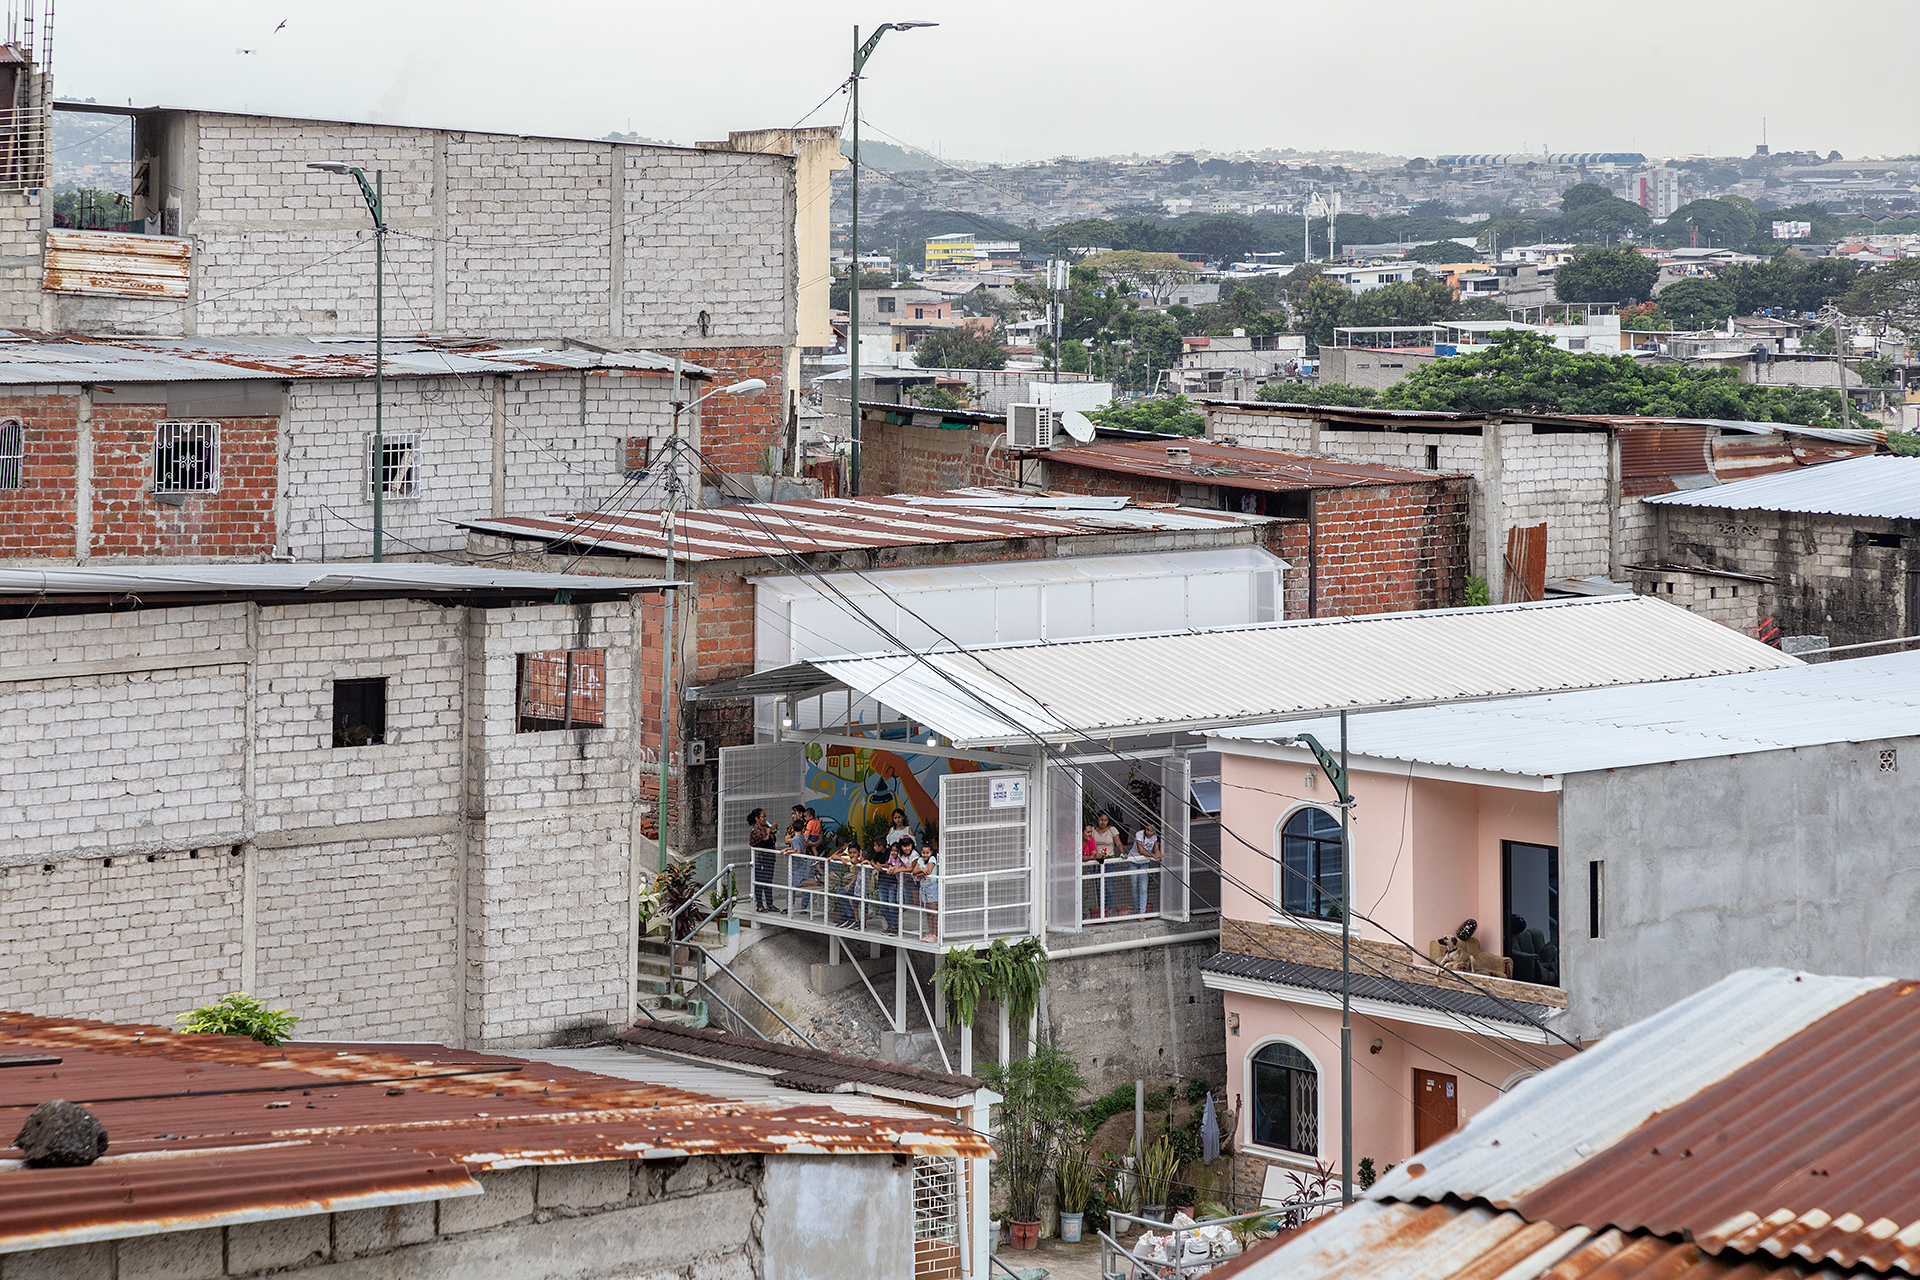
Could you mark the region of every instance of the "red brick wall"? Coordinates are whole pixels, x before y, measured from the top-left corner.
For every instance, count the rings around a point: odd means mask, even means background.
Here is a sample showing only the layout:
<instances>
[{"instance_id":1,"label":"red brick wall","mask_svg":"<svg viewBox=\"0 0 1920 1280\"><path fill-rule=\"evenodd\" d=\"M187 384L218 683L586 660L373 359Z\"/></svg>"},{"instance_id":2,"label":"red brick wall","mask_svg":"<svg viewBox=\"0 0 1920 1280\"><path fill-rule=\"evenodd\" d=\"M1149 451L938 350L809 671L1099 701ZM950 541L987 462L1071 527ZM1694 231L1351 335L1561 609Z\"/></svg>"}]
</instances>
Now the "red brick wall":
<instances>
[{"instance_id":1,"label":"red brick wall","mask_svg":"<svg viewBox=\"0 0 1920 1280\"><path fill-rule=\"evenodd\" d=\"M185 495L179 506L159 503L151 492L155 426L167 417L164 406L155 404L96 405L93 412L92 536L90 554L98 556L264 556L273 550L278 418L204 419L219 422L217 492Z\"/></svg>"},{"instance_id":2,"label":"red brick wall","mask_svg":"<svg viewBox=\"0 0 1920 1280\"><path fill-rule=\"evenodd\" d=\"M1091 496L1126 496L1145 502L1179 502L1181 485L1179 481L1069 465L1064 455L1070 451L1056 451L1047 457L1048 487L1064 493Z\"/></svg>"},{"instance_id":3,"label":"red brick wall","mask_svg":"<svg viewBox=\"0 0 1920 1280\"><path fill-rule=\"evenodd\" d=\"M1412 485L1320 490L1314 494L1316 614L1322 617L1456 606L1463 603L1469 544L1467 480L1452 479Z\"/></svg>"},{"instance_id":4,"label":"red brick wall","mask_svg":"<svg viewBox=\"0 0 1920 1280\"><path fill-rule=\"evenodd\" d=\"M926 492L982 485L1013 485L1017 477L1004 446L993 451L993 466L988 466L987 453L1001 433L996 427L955 430L897 425L878 420L870 414L863 421L860 492L865 495Z\"/></svg>"},{"instance_id":5,"label":"red brick wall","mask_svg":"<svg viewBox=\"0 0 1920 1280\"><path fill-rule=\"evenodd\" d=\"M708 467L723 472L756 473L762 470L767 448L784 445L786 430L786 394L781 347L748 347L744 348L694 348L681 353L687 361L715 369L718 377L695 394L747 378L765 379L768 389L754 396L715 396L700 408L703 453Z\"/></svg>"},{"instance_id":6,"label":"red brick wall","mask_svg":"<svg viewBox=\"0 0 1920 1280\"><path fill-rule=\"evenodd\" d=\"M1310 567L1312 563L1311 522L1304 520L1293 520L1282 523L1273 537L1269 539L1268 549L1291 566L1283 575L1282 620L1310 617Z\"/></svg>"},{"instance_id":7,"label":"red brick wall","mask_svg":"<svg viewBox=\"0 0 1920 1280\"><path fill-rule=\"evenodd\" d=\"M0 558L70 558L76 556L76 496L78 448L77 398L56 396L10 397L0 404L0 417L19 418L24 432L24 455L20 490L0 490Z\"/></svg>"}]
</instances>

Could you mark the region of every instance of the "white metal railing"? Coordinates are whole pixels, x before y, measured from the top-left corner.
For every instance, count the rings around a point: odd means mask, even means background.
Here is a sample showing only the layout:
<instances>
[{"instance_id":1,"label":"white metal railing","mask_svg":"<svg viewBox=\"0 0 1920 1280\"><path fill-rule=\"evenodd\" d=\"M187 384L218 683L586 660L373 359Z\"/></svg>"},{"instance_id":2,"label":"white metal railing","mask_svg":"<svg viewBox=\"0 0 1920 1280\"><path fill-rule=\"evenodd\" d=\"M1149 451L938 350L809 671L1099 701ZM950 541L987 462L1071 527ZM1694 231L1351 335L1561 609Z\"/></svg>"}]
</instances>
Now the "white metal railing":
<instances>
[{"instance_id":1,"label":"white metal railing","mask_svg":"<svg viewBox=\"0 0 1920 1280\"><path fill-rule=\"evenodd\" d=\"M1087 923L1157 918L1161 913L1161 865L1157 859L1130 857L1088 859L1081 862L1081 921Z\"/></svg>"},{"instance_id":2,"label":"white metal railing","mask_svg":"<svg viewBox=\"0 0 1920 1280\"><path fill-rule=\"evenodd\" d=\"M936 872L921 876L865 861L850 861L825 855L756 850L750 867L752 908L756 916L857 932L877 932L938 946L979 944L998 938L1022 938L1030 933L1030 878L1026 868L958 874Z\"/></svg>"}]
</instances>

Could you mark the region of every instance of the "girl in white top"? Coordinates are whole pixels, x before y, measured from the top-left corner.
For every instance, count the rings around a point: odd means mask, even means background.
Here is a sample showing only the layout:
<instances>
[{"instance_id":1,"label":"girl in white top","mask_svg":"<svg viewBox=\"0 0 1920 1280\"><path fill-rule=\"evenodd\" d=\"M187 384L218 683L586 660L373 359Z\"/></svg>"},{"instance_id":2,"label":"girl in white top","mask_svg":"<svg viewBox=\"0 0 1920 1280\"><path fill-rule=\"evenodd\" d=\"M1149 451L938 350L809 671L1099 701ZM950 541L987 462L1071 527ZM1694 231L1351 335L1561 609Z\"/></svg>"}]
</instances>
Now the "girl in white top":
<instances>
[{"instance_id":1,"label":"girl in white top","mask_svg":"<svg viewBox=\"0 0 1920 1280\"><path fill-rule=\"evenodd\" d=\"M1148 889L1148 877L1141 872L1160 858L1159 841L1156 825L1148 823L1136 832L1127 865L1137 873L1131 877L1136 914L1144 915L1147 909Z\"/></svg>"}]
</instances>

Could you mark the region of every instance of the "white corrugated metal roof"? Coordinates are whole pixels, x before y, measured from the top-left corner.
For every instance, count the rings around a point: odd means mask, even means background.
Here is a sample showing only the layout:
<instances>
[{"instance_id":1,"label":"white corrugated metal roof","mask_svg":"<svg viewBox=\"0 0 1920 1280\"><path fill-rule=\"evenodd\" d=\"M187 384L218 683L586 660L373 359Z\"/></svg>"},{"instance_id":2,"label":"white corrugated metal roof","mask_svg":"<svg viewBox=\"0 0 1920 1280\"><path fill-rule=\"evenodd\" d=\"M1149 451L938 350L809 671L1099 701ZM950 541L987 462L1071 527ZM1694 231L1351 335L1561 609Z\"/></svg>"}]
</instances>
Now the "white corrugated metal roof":
<instances>
[{"instance_id":1,"label":"white corrugated metal roof","mask_svg":"<svg viewBox=\"0 0 1920 1280\"><path fill-rule=\"evenodd\" d=\"M1546 777L1601 769L1920 734L1920 652L1661 683L1349 716L1349 756ZM1339 731L1338 720L1326 719L1222 730L1218 739L1280 741L1305 733L1329 743Z\"/></svg>"},{"instance_id":2,"label":"white corrugated metal roof","mask_svg":"<svg viewBox=\"0 0 1920 1280\"><path fill-rule=\"evenodd\" d=\"M1643 501L1653 504L1729 510L1756 510L1895 519L1920 519L1920 456L1870 455L1737 481L1724 485L1645 497Z\"/></svg>"},{"instance_id":3,"label":"white corrugated metal roof","mask_svg":"<svg viewBox=\"0 0 1920 1280\"><path fill-rule=\"evenodd\" d=\"M1370 1200L1439 1200L1450 1195L1503 1208L1612 1145L1655 1114L1683 1102L1826 1015L1891 980L1884 977L1830 977L1779 969L1743 970L1641 1022L1617 1031L1542 1075L1522 1082L1452 1135L1382 1177L1367 1195Z\"/></svg>"},{"instance_id":4,"label":"white corrugated metal roof","mask_svg":"<svg viewBox=\"0 0 1920 1280\"><path fill-rule=\"evenodd\" d=\"M1697 615L1647 596L1617 596L1501 606L1314 620L1156 636L1014 645L928 655L891 654L819 661L749 677L764 685L790 670L796 683L828 676L947 735L958 745L1017 745L1036 735L1055 741L1257 723L1345 709L1379 708L1661 681L1801 665L1798 660Z\"/></svg>"},{"instance_id":5,"label":"white corrugated metal roof","mask_svg":"<svg viewBox=\"0 0 1920 1280\"><path fill-rule=\"evenodd\" d=\"M36 569L0 567L0 595L203 594L211 592L262 593L357 591L526 591L532 594L566 591L622 593L663 587L661 580L526 572L440 564L387 562L379 564L188 564Z\"/></svg>"}]
</instances>

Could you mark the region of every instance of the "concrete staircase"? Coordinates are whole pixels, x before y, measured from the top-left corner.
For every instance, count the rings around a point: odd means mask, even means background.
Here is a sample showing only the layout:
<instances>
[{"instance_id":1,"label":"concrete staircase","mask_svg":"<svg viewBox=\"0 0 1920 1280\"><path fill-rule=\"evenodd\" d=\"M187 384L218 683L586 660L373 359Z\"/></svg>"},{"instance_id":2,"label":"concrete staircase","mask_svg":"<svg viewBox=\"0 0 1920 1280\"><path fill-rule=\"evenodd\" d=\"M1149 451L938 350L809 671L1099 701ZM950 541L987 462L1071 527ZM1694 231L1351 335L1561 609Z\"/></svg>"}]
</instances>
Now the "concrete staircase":
<instances>
[{"instance_id":1,"label":"concrete staircase","mask_svg":"<svg viewBox=\"0 0 1920 1280\"><path fill-rule=\"evenodd\" d=\"M709 977L712 971L699 950L687 950L685 959L675 959L673 954L685 944L671 944L658 932L650 934L639 943L637 1011L642 1018L650 1016L655 1020L702 1028L709 1024L708 1002L696 983ZM720 923L715 922L697 932L692 939L711 951L723 963L730 961L739 948L739 938L726 936Z\"/></svg>"}]
</instances>

